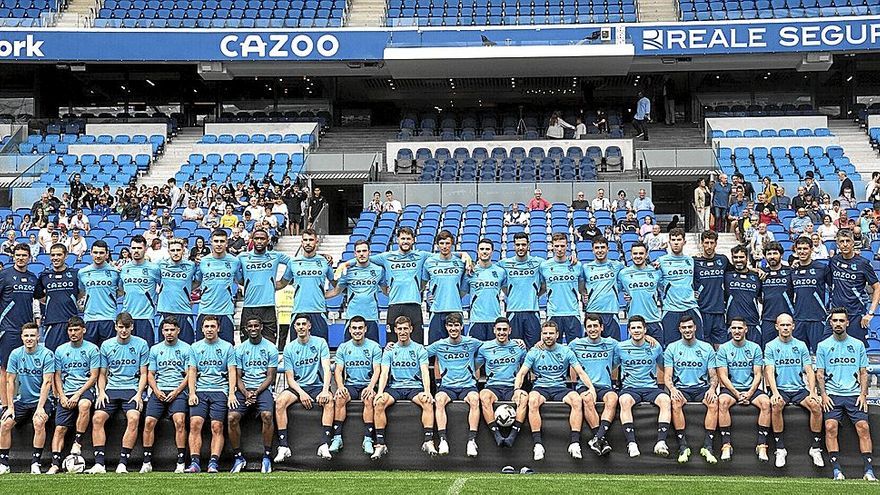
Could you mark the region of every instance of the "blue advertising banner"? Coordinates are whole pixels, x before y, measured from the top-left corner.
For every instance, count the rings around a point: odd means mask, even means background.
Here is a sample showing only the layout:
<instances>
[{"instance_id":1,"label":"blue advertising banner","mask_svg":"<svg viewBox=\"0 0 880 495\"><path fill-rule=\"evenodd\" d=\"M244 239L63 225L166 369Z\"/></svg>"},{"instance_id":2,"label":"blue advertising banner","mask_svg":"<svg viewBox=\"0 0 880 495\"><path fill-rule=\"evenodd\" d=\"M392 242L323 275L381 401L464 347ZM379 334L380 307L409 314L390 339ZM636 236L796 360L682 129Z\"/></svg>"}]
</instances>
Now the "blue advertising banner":
<instances>
[{"instance_id":1,"label":"blue advertising banner","mask_svg":"<svg viewBox=\"0 0 880 495\"><path fill-rule=\"evenodd\" d=\"M630 25L626 27L626 39L634 44L636 56L768 53L791 52L822 52L880 50L880 17L870 17L829 20L813 20L793 19L781 21L705 23L693 22L664 25Z\"/></svg>"}]
</instances>

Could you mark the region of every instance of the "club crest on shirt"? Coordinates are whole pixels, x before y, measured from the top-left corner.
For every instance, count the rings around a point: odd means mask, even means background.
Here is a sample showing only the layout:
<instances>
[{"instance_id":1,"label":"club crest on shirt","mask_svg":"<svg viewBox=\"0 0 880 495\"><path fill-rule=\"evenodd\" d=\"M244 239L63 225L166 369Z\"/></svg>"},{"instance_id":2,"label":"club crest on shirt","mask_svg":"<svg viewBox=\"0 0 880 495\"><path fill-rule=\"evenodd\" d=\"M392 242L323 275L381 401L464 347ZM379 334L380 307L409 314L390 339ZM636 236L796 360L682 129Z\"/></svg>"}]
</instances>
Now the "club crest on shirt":
<instances>
[{"instance_id":1,"label":"club crest on shirt","mask_svg":"<svg viewBox=\"0 0 880 495\"><path fill-rule=\"evenodd\" d=\"M855 351L852 345L847 345L847 350L851 353L855 353Z\"/></svg>"}]
</instances>

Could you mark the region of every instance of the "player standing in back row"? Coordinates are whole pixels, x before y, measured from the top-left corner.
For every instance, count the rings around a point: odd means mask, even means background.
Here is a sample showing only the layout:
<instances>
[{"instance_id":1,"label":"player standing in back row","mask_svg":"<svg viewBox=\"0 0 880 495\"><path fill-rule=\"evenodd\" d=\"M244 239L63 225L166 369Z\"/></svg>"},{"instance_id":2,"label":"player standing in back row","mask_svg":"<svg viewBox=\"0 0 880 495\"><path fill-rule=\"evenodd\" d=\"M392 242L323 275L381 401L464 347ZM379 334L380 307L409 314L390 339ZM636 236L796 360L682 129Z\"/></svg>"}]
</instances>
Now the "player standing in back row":
<instances>
[{"instance_id":1,"label":"player standing in back row","mask_svg":"<svg viewBox=\"0 0 880 495\"><path fill-rule=\"evenodd\" d=\"M274 251L268 251L269 235L263 228L255 230L251 236L254 247L253 251L246 251L238 255L242 274L244 298L239 331L243 341L249 336L248 322L257 317L263 324L262 336L268 341L277 345L278 331L275 293L286 286L291 280L284 277L290 273L286 269L281 279L276 281L279 264L289 265L290 259L286 254Z\"/></svg>"},{"instance_id":2,"label":"player standing in back row","mask_svg":"<svg viewBox=\"0 0 880 495\"><path fill-rule=\"evenodd\" d=\"M44 344L46 348L54 352L57 348L68 341L67 324L71 317L78 316L79 310L77 303L78 287L78 270L67 266L66 261L68 251L64 244L59 243L51 246L49 251L51 266L39 274L33 297L41 302L41 324L43 328Z\"/></svg>"},{"instance_id":3,"label":"player standing in back row","mask_svg":"<svg viewBox=\"0 0 880 495\"><path fill-rule=\"evenodd\" d=\"M325 295L325 287L328 281L332 287L336 285L332 268L332 259L318 255L317 250L318 241L316 233L312 228L303 230L301 240L302 255L291 259L287 266L287 270L283 278L289 281L294 290L292 311L293 315L302 314L310 321L310 335L326 340L328 336L328 329L326 317L327 309Z\"/></svg>"},{"instance_id":4,"label":"player standing in back row","mask_svg":"<svg viewBox=\"0 0 880 495\"><path fill-rule=\"evenodd\" d=\"M845 228L838 230L836 239L839 252L829 260L826 282L830 289L830 307L845 307L850 317L847 334L858 339L864 344L867 337L867 330L880 304L880 282L869 261L856 252L854 248L854 239L852 230ZM865 286L871 287L871 303L867 309L861 299L866 295ZM827 338L832 333L829 325L822 338Z\"/></svg>"},{"instance_id":5,"label":"player standing in back row","mask_svg":"<svg viewBox=\"0 0 880 495\"><path fill-rule=\"evenodd\" d=\"M119 271L107 261L110 255L108 246L104 240L97 240L92 244L91 253L94 263L78 271L78 285L80 297L84 299L83 318L86 324L86 340L100 347L102 343L114 334L116 313L116 304L119 291L121 287Z\"/></svg>"},{"instance_id":6,"label":"player standing in back row","mask_svg":"<svg viewBox=\"0 0 880 495\"><path fill-rule=\"evenodd\" d=\"M34 317L33 310L34 291L37 281L35 275L28 270L28 264L30 260L30 250L27 244L15 244L13 251L13 267L0 271L0 391L4 391L2 405L11 408L12 404L6 401L6 368L12 351L22 344L21 336L22 328L25 324L33 322Z\"/></svg>"},{"instance_id":7,"label":"player standing in back row","mask_svg":"<svg viewBox=\"0 0 880 495\"><path fill-rule=\"evenodd\" d=\"M703 255L694 258L694 268L693 289L698 302L698 308L703 320L703 338L717 349L722 344L726 342L729 337L725 320L725 274L730 268L730 262L726 255L716 253L718 234L710 229L701 234L701 243L703 251Z\"/></svg>"},{"instance_id":8,"label":"player standing in back row","mask_svg":"<svg viewBox=\"0 0 880 495\"><path fill-rule=\"evenodd\" d=\"M461 298L464 287L464 277L466 269L466 263L460 258L453 256L452 249L455 244L455 238L448 230L442 230L437 234L436 241L439 252L432 255L426 259L423 266L422 279L426 284L429 292L430 310L432 315L429 325L428 344L432 343L448 336L445 326L446 317L451 314L463 312ZM420 329L414 329L417 333Z\"/></svg>"},{"instance_id":9,"label":"player standing in back row","mask_svg":"<svg viewBox=\"0 0 880 495\"><path fill-rule=\"evenodd\" d=\"M684 228L675 228L669 232L669 254L663 255L657 260L656 265L661 270L661 278L660 283L663 307L663 317L662 321L663 333L661 344L665 346L679 339L678 324L683 316L688 315L692 317L696 325L696 338L703 340L703 323L693 289L695 259L683 254L683 250L686 243Z\"/></svg>"},{"instance_id":10,"label":"player standing in back row","mask_svg":"<svg viewBox=\"0 0 880 495\"><path fill-rule=\"evenodd\" d=\"M501 301L505 296L504 292L508 285L507 275L504 269L498 264L492 262L494 244L491 240L483 238L479 241L477 249L478 260L471 273L466 275L465 283L471 296L471 308L469 314L470 324L468 335L481 341L488 341L493 338L495 321L502 316Z\"/></svg>"},{"instance_id":11,"label":"player standing in back row","mask_svg":"<svg viewBox=\"0 0 880 495\"><path fill-rule=\"evenodd\" d=\"M602 321L603 337L611 337L618 341L621 339L620 329L617 319L619 308L617 276L624 266L620 261L608 260L609 244L607 239L601 236L596 236L592 242L592 250L596 259L582 263L584 282L586 293L586 312L599 315Z\"/></svg>"},{"instance_id":12,"label":"player standing in back row","mask_svg":"<svg viewBox=\"0 0 880 495\"><path fill-rule=\"evenodd\" d=\"M565 338L567 343L583 336L584 331L580 318L580 303L581 295L584 291L584 272L580 263L571 263L567 255L568 249L568 240L565 234L557 233L552 236L553 257L541 263L540 274L543 289L539 293L546 291L548 297L546 314L549 321L554 321L560 332L560 338Z\"/></svg>"},{"instance_id":13,"label":"player standing in back row","mask_svg":"<svg viewBox=\"0 0 880 495\"><path fill-rule=\"evenodd\" d=\"M184 257L186 250L186 242L180 238L173 238L169 243L168 249L170 258L162 260L158 263L161 279L161 289L158 296L157 310L163 319L170 316L174 317L180 329L179 340L191 345L195 340L192 305L191 298L193 290L198 285L197 278L198 265Z\"/></svg>"},{"instance_id":14,"label":"player standing in back row","mask_svg":"<svg viewBox=\"0 0 880 495\"><path fill-rule=\"evenodd\" d=\"M134 335L145 340L151 348L156 342L155 330L153 321L156 315L157 287L161 281L160 269L157 265L145 259L146 239L141 235L136 235L131 239L130 248L132 261L123 266L120 271L121 286L125 294L123 302L123 310L131 314L134 321Z\"/></svg>"},{"instance_id":15,"label":"player standing in back row","mask_svg":"<svg viewBox=\"0 0 880 495\"><path fill-rule=\"evenodd\" d=\"M505 309L510 322L510 333L509 337L524 340L529 347L534 346L540 339L540 327L538 297L541 286L541 278L540 269L543 259L529 255L529 235L521 231L513 235L514 256L501 260L498 264L505 270L507 276L506 299Z\"/></svg>"},{"instance_id":16,"label":"player standing in back row","mask_svg":"<svg viewBox=\"0 0 880 495\"><path fill-rule=\"evenodd\" d=\"M201 330L207 317L214 316L219 325L219 338L230 344L234 344L234 332L233 317L235 310L234 300L236 292L236 283L241 280L241 265L239 259L227 252L228 237L226 232L221 229L215 229L211 236L211 253L201 259L197 273L196 280L201 284L201 297L199 307L199 314L195 331L196 341L204 337Z\"/></svg>"}]
</instances>

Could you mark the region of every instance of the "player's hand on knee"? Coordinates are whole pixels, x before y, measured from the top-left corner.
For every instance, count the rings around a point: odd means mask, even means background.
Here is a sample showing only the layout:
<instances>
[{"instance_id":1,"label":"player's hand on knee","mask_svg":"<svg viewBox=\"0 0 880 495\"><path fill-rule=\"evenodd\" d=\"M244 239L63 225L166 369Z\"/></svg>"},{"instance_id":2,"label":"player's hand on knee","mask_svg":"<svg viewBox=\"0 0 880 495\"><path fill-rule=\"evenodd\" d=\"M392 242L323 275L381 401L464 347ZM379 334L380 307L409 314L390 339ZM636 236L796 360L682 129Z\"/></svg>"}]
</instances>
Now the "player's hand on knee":
<instances>
[{"instance_id":1,"label":"player's hand on knee","mask_svg":"<svg viewBox=\"0 0 880 495\"><path fill-rule=\"evenodd\" d=\"M101 392L98 396L96 402L97 407L103 407L107 404L108 400L106 393Z\"/></svg>"},{"instance_id":2,"label":"player's hand on knee","mask_svg":"<svg viewBox=\"0 0 880 495\"><path fill-rule=\"evenodd\" d=\"M385 398L386 394L387 393L381 392L383 393L378 393L373 400L373 402L374 406L378 406L384 404L386 400Z\"/></svg>"},{"instance_id":3,"label":"player's hand on knee","mask_svg":"<svg viewBox=\"0 0 880 495\"><path fill-rule=\"evenodd\" d=\"M312 408L312 402L313 402L311 398L308 394L304 393L298 395L298 399L302 404L304 408L308 410Z\"/></svg>"},{"instance_id":4,"label":"player's hand on knee","mask_svg":"<svg viewBox=\"0 0 880 495\"><path fill-rule=\"evenodd\" d=\"M868 404L866 398L863 394L860 394L856 399L856 405L860 411L867 413L868 411Z\"/></svg>"},{"instance_id":5,"label":"player's hand on knee","mask_svg":"<svg viewBox=\"0 0 880 495\"><path fill-rule=\"evenodd\" d=\"M434 397L432 397L430 393L422 392L417 396L422 403L429 404L433 404L435 401Z\"/></svg>"},{"instance_id":6,"label":"player's hand on knee","mask_svg":"<svg viewBox=\"0 0 880 495\"><path fill-rule=\"evenodd\" d=\"M335 399L344 401L349 399L350 397L348 391L346 387L341 387L339 388L338 388L334 395Z\"/></svg>"},{"instance_id":7,"label":"player's hand on knee","mask_svg":"<svg viewBox=\"0 0 880 495\"><path fill-rule=\"evenodd\" d=\"M321 391L323 392L319 393L318 397L316 398L319 405L325 405L331 402L333 398L330 392L328 391Z\"/></svg>"},{"instance_id":8,"label":"player's hand on knee","mask_svg":"<svg viewBox=\"0 0 880 495\"><path fill-rule=\"evenodd\" d=\"M822 397L822 407L823 411L828 412L832 410L834 406L835 405L833 401L829 396L826 395Z\"/></svg>"},{"instance_id":9,"label":"player's hand on knee","mask_svg":"<svg viewBox=\"0 0 880 495\"><path fill-rule=\"evenodd\" d=\"M376 397L376 393L374 389L367 387L362 390L360 395L360 399L365 402L370 402Z\"/></svg>"}]
</instances>

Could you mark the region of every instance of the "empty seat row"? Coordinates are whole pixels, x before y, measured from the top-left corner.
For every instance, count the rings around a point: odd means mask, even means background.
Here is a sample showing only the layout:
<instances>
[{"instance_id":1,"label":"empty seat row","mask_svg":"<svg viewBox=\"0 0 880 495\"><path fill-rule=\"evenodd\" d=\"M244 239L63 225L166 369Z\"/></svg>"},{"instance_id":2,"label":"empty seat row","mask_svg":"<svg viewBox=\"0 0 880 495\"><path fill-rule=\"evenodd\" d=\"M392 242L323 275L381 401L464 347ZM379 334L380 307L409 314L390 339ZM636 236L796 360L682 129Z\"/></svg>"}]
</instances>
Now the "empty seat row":
<instances>
[{"instance_id":1,"label":"empty seat row","mask_svg":"<svg viewBox=\"0 0 880 495\"><path fill-rule=\"evenodd\" d=\"M779 137L826 137L833 136L829 128L817 128L815 129L803 128L795 130L784 128L782 129L764 129L760 131L756 129L749 129L741 130L733 129L725 131L717 130L711 130L711 138L728 138Z\"/></svg>"},{"instance_id":2,"label":"empty seat row","mask_svg":"<svg viewBox=\"0 0 880 495\"><path fill-rule=\"evenodd\" d=\"M210 134L206 134L200 140L201 143L212 144L230 144L237 143L241 144L248 143L287 143L291 144L300 143L310 143L314 141L314 136L311 134L304 134L300 135L294 134L255 134L251 135L247 134L238 134L234 135L228 134L222 134L218 135Z\"/></svg>"}]
</instances>

